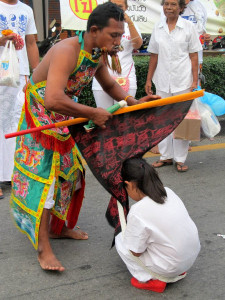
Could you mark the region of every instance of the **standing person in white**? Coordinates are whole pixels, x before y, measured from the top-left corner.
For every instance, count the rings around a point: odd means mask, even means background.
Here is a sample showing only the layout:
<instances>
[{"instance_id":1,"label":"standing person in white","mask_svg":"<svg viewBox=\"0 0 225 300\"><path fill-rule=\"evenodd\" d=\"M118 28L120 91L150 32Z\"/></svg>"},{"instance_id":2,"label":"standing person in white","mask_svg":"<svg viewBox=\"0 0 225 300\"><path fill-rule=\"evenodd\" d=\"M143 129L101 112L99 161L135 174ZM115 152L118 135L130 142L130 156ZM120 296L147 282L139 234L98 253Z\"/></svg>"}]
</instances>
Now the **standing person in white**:
<instances>
[{"instance_id":1,"label":"standing person in white","mask_svg":"<svg viewBox=\"0 0 225 300\"><path fill-rule=\"evenodd\" d=\"M11 177L13 169L14 163L15 138L6 140L3 136L7 133L13 132L17 130L18 122L20 117L20 113L24 102L24 94L21 90L26 83L26 78L30 75L29 66L29 62L32 69L33 69L39 64L39 54L34 35L37 33L32 9L27 5L17 0L0 0L0 58L7 40L12 39L12 36L2 36L1 32L6 29L10 29L15 33L19 34L24 39L24 47L20 50L16 50L19 61L20 71L20 86L16 88L4 86L0 86L0 182L11 181ZM0 185L0 198L3 198L2 190Z\"/></svg>"},{"instance_id":2,"label":"standing person in white","mask_svg":"<svg viewBox=\"0 0 225 300\"><path fill-rule=\"evenodd\" d=\"M166 286L166 282L174 282L183 278L194 263L200 251L200 245L198 231L193 221L190 217L182 201L171 189L164 187L155 169L147 163L144 159L138 158L132 158L126 160L123 164L121 173L128 195L137 203L133 204L128 214L126 228L116 236L115 241L116 249L132 275L131 283L135 288L150 290L156 292L163 292Z\"/></svg>"},{"instance_id":3,"label":"standing person in white","mask_svg":"<svg viewBox=\"0 0 225 300\"><path fill-rule=\"evenodd\" d=\"M204 40L209 42L210 38L210 35L206 33L206 32L207 12L205 8L199 0L186 0L185 3L186 3L186 7L183 12L182 11L181 17L192 22L194 24L199 36L203 34ZM203 63L203 48L202 50L198 52L198 57L199 65Z\"/></svg>"},{"instance_id":4,"label":"standing person in white","mask_svg":"<svg viewBox=\"0 0 225 300\"><path fill-rule=\"evenodd\" d=\"M185 8L181 14L181 17L187 20L188 20L194 24L199 36L202 35L204 39L204 42L208 43L210 40L210 35L206 33L206 28L207 16L207 12L205 8L199 0L185 0L186 7ZM199 73L200 73L202 69L203 57L203 49L201 49L198 53ZM158 145L151 149L151 152L155 153L159 153ZM162 9L161 15L161 19L166 18ZM201 83L199 79L199 84Z\"/></svg>"},{"instance_id":5,"label":"standing person in white","mask_svg":"<svg viewBox=\"0 0 225 300\"><path fill-rule=\"evenodd\" d=\"M116 74L116 73L109 69L110 76L128 77L130 83L129 87L128 94L134 97L136 93L137 87L135 70L134 63L132 56L133 49L139 49L143 42L141 35L137 27L131 20L125 12L125 24L124 29L125 31L121 39L121 45L123 46L124 50L118 53L119 59L121 64L122 72L120 75ZM98 82L94 77L93 81L92 88L95 100L97 107L101 107L106 109L114 104L114 99L110 97L107 93L106 94ZM128 7L127 0L112 0L110 1L116 4L124 11L126 11ZM111 64L111 58L112 57L108 56L109 63Z\"/></svg>"},{"instance_id":6,"label":"standing person in white","mask_svg":"<svg viewBox=\"0 0 225 300\"><path fill-rule=\"evenodd\" d=\"M185 0L164 0L162 3L165 16L159 23L155 25L148 48L151 53L147 78L145 89L147 94L152 94L152 79L156 87L156 93L163 98L175 95L183 94L191 91L197 87L198 83L198 53L202 48L197 32L193 24L179 16L185 7ZM174 139L172 133L159 144L159 151L161 155L160 159L152 165L157 168L173 164L173 159L176 165L177 171L184 172L188 170L188 166L184 164L188 153L189 141L184 140Z\"/></svg>"}]
</instances>

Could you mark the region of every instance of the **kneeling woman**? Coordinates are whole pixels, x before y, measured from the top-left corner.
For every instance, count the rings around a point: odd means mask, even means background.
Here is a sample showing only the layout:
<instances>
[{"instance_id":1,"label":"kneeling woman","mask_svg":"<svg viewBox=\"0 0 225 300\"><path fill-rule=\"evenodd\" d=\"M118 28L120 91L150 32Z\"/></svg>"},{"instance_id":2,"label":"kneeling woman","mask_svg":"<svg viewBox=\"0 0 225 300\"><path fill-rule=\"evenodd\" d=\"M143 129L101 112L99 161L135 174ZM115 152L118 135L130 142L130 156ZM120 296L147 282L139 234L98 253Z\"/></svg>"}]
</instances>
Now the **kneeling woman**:
<instances>
[{"instance_id":1,"label":"kneeling woman","mask_svg":"<svg viewBox=\"0 0 225 300\"><path fill-rule=\"evenodd\" d=\"M122 176L128 195L136 202L131 208L127 220L127 225L124 231L116 236L115 242L117 251L133 276L131 283L134 287L159 292L163 292L167 282L174 282L180 280L186 275L186 271L191 268L199 253L200 249L200 245L198 233L196 226L190 217L182 201L171 189L164 187L155 169L142 159L137 158L133 158L125 161L122 168Z\"/></svg>"}]
</instances>

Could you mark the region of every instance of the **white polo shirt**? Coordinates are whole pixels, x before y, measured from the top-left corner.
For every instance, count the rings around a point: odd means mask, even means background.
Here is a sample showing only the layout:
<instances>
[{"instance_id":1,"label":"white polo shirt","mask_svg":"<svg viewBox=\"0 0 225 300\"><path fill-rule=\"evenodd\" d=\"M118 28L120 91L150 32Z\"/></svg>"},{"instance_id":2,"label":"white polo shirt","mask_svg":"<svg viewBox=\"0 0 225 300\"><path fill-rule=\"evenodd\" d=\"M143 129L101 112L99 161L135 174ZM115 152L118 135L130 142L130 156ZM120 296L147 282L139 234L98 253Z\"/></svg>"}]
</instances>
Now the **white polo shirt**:
<instances>
[{"instance_id":1,"label":"white polo shirt","mask_svg":"<svg viewBox=\"0 0 225 300\"><path fill-rule=\"evenodd\" d=\"M148 51L155 54L158 54L158 63L154 75L152 79L157 89L167 93L175 93L190 88L193 80L192 73L192 68L189 53L193 53L202 50L202 46L199 40L198 34L194 26L191 22L184 19L179 16L175 29L173 31L169 32L168 26L166 22L166 17L162 19L159 23L155 25L148 47Z\"/></svg>"}]
</instances>

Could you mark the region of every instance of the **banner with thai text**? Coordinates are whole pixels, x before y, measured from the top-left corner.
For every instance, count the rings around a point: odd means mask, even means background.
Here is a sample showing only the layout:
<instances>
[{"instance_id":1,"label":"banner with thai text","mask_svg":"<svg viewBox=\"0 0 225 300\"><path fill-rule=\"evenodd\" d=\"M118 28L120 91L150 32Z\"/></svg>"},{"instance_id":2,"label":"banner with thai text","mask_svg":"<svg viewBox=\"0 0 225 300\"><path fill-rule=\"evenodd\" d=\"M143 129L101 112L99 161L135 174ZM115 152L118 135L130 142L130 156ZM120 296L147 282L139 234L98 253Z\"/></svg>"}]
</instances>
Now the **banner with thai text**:
<instances>
[{"instance_id":1,"label":"banner with thai text","mask_svg":"<svg viewBox=\"0 0 225 300\"><path fill-rule=\"evenodd\" d=\"M107 2L103 0L60 0L61 20L62 24L62 28L66 29L77 30L86 30L87 20L90 14L96 6L105 2ZM136 23L142 33L151 33L153 29L155 23L159 21L161 12L162 11L161 0L128 0L128 7L127 14L131 17L132 21ZM225 35L225 0L192 0L195 1L200 1L206 9L208 17L206 26L206 30L209 34L216 35L220 34Z\"/></svg>"}]
</instances>

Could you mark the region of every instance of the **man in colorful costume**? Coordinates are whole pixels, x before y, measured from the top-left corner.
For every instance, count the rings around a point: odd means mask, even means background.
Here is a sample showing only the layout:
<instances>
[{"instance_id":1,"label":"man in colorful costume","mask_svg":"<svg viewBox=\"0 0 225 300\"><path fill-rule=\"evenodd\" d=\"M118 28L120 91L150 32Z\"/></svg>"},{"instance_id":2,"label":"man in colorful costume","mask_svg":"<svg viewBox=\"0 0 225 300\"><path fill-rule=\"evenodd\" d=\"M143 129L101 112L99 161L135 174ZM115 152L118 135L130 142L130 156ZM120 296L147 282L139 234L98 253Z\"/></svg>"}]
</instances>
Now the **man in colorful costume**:
<instances>
[{"instance_id":1,"label":"man in colorful costume","mask_svg":"<svg viewBox=\"0 0 225 300\"><path fill-rule=\"evenodd\" d=\"M67 128L59 128L18 137L15 155L15 165L12 180L11 210L18 228L28 236L38 253L38 259L42 269L62 271L65 269L55 256L50 245L49 237L55 238L64 237L76 239L88 239L87 233L73 229L77 221L83 198L84 190L84 172L79 152ZM90 107L77 103L81 91L95 76L105 90L113 98L118 100L127 99L128 106L153 99L157 99L157 96L147 96L138 101L128 94L110 77L104 60L91 54L94 48L106 49L110 55L116 55L124 29L124 15L122 10L110 1L98 6L90 15L87 26L87 31L79 37L75 37L64 40L51 48L35 70L30 81L26 87L26 97L19 125L19 130L50 124L73 117L84 117L92 120L98 126L105 128L105 122L113 116L104 109ZM52 216L51 222L49 227L50 211Z\"/></svg>"}]
</instances>

